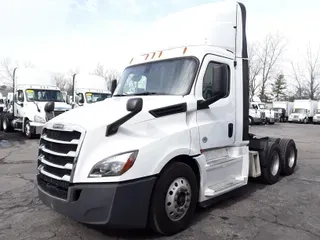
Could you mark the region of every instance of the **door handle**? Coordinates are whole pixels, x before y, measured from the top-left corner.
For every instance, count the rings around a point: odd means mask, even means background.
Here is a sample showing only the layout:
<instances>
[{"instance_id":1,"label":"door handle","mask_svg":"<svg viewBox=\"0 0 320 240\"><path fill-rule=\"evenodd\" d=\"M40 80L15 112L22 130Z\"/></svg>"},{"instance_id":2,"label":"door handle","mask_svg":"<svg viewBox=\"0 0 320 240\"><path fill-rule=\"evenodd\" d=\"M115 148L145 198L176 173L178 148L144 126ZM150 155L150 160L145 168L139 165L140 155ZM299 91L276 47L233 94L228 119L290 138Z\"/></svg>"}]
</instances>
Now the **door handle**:
<instances>
[{"instance_id":1,"label":"door handle","mask_svg":"<svg viewBox=\"0 0 320 240\"><path fill-rule=\"evenodd\" d=\"M228 126L228 136L230 139L233 135L233 123L229 123Z\"/></svg>"}]
</instances>

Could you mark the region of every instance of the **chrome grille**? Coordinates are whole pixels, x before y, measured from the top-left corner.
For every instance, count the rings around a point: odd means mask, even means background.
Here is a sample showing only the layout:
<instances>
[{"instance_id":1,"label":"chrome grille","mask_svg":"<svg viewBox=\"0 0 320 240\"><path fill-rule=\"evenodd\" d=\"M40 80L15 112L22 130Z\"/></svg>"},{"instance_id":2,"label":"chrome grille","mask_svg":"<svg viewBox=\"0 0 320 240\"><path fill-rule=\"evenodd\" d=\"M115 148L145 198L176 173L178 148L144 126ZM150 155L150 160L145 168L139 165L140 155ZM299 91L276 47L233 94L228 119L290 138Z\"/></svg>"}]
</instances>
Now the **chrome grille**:
<instances>
[{"instance_id":1,"label":"chrome grille","mask_svg":"<svg viewBox=\"0 0 320 240\"><path fill-rule=\"evenodd\" d=\"M44 191L56 197L66 199L67 195L67 192L62 192L68 190L69 183L70 183L82 142L84 138L85 132L82 128L63 126L66 128L60 129L53 129L54 123L48 123L46 127L43 129L40 141L38 156L38 168L39 172L38 177L38 186Z\"/></svg>"}]
</instances>

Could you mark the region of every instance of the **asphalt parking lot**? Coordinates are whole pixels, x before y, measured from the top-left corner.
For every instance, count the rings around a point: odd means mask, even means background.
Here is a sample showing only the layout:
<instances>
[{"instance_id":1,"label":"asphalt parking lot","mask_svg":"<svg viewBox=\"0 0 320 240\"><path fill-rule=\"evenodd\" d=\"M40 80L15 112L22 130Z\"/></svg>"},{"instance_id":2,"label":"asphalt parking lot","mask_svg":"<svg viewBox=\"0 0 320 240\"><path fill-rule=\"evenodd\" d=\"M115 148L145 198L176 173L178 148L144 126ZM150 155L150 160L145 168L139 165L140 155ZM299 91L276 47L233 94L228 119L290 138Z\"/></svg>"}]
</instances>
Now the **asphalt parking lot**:
<instances>
[{"instance_id":1,"label":"asphalt parking lot","mask_svg":"<svg viewBox=\"0 0 320 240\"><path fill-rule=\"evenodd\" d=\"M250 132L260 135L266 135L276 137L293 138L296 142L298 149L298 165L295 173L291 176L283 178L276 185L268 186L253 181L247 186L235 192L226 199L222 200L205 210L199 209L193 222L189 229L175 236L159 239L199 239L203 240L210 239L252 239L256 240L297 239L320 239L320 125L307 125L278 123L274 125L250 127ZM146 231L118 231L95 229L77 223L52 211L41 203L37 197L37 191L35 178L36 168L36 157L38 140L26 140L18 133L5 134L0 131L0 239L6 240L25 239L35 240L44 239L64 240L89 239L158 239L160 238Z\"/></svg>"}]
</instances>

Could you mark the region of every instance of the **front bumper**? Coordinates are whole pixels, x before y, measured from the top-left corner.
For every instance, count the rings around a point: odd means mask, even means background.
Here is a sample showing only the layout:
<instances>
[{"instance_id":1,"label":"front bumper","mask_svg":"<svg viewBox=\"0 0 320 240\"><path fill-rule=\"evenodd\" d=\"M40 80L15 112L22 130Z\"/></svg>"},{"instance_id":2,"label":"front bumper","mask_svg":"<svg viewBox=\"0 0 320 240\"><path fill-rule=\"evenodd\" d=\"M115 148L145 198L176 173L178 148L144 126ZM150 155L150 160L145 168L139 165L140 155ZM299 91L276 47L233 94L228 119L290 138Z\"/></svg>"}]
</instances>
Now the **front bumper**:
<instances>
[{"instance_id":1,"label":"front bumper","mask_svg":"<svg viewBox=\"0 0 320 240\"><path fill-rule=\"evenodd\" d=\"M151 196L156 177L154 176L141 179L120 183L75 184L69 186L66 200L55 197L47 193L44 189L43 183L40 187L38 183L38 192L40 200L46 205L58 212L71 218L76 221L83 223L90 224L105 225L116 228L145 228L147 223L149 206ZM38 182L39 184L39 174L38 176Z\"/></svg>"},{"instance_id":2,"label":"front bumper","mask_svg":"<svg viewBox=\"0 0 320 240\"><path fill-rule=\"evenodd\" d=\"M44 123L34 122L30 122L31 130L32 134L36 134L37 135L41 134L43 126L46 124Z\"/></svg>"}]
</instances>

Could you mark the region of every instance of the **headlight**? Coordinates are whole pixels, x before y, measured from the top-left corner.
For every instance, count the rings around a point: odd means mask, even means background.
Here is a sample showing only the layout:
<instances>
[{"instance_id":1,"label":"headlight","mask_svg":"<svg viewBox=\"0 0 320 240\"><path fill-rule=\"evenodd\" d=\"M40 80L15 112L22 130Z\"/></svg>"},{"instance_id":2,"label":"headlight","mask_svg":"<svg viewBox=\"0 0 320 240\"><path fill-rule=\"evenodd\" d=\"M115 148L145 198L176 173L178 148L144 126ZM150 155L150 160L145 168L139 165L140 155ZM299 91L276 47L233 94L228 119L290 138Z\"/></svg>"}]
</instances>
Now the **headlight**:
<instances>
[{"instance_id":1,"label":"headlight","mask_svg":"<svg viewBox=\"0 0 320 240\"><path fill-rule=\"evenodd\" d=\"M46 122L44 118L41 117L36 115L34 118L34 120L35 122L44 123Z\"/></svg>"},{"instance_id":2,"label":"headlight","mask_svg":"<svg viewBox=\"0 0 320 240\"><path fill-rule=\"evenodd\" d=\"M136 159L138 154L138 150L135 151L129 152L128 152L112 156L105 159L101 161L94 165L90 172L88 177L93 178L111 176L119 176L121 175L130 169L133 165Z\"/></svg>"}]
</instances>

